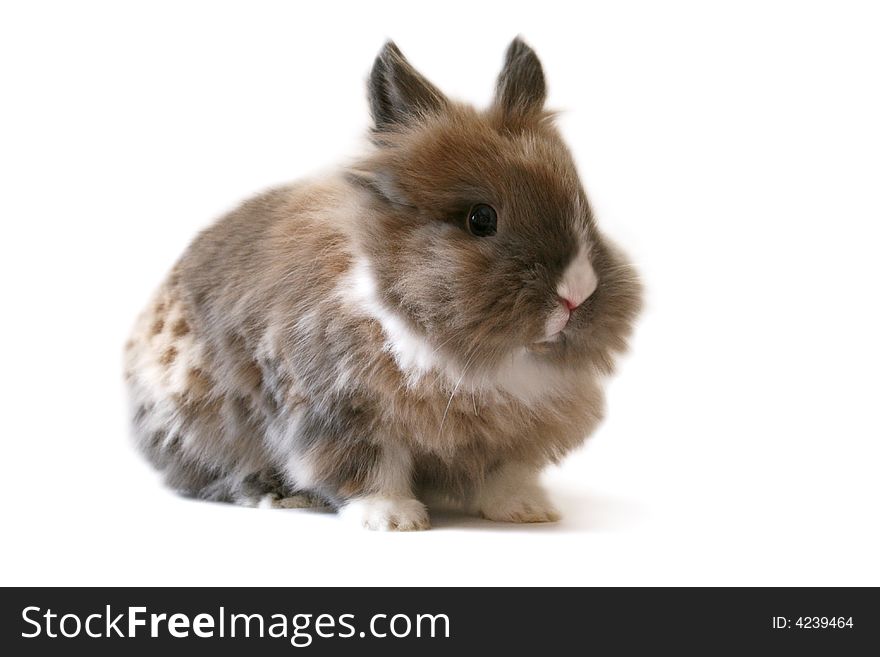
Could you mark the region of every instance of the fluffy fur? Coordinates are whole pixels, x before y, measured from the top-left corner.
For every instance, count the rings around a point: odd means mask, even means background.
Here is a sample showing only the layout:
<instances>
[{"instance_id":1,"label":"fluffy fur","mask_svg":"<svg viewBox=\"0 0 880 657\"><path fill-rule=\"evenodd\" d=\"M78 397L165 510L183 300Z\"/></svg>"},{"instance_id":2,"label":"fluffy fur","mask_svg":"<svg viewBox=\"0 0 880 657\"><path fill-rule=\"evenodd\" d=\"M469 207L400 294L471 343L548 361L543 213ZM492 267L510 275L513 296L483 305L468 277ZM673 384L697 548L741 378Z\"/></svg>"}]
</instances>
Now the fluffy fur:
<instances>
[{"instance_id":1,"label":"fluffy fur","mask_svg":"<svg viewBox=\"0 0 880 657\"><path fill-rule=\"evenodd\" d=\"M558 517L536 481L539 471L582 443L602 418L601 378L612 371L615 354L623 351L640 303L640 287L632 267L599 232L570 155L544 107L544 75L535 53L518 38L509 47L493 103L485 112L449 100L414 69L391 42L375 61L369 84L373 148L365 158L334 176L272 190L248 201L197 236L138 321L126 349L126 371L137 443L174 489L201 498L286 508L327 502L363 526L376 529L422 529L430 526L423 497L441 495L496 521L548 521ZM499 229L493 237L477 237L467 230L468 209L480 202L496 209ZM566 323L559 295L583 289L581 302Z\"/></svg>"}]
</instances>

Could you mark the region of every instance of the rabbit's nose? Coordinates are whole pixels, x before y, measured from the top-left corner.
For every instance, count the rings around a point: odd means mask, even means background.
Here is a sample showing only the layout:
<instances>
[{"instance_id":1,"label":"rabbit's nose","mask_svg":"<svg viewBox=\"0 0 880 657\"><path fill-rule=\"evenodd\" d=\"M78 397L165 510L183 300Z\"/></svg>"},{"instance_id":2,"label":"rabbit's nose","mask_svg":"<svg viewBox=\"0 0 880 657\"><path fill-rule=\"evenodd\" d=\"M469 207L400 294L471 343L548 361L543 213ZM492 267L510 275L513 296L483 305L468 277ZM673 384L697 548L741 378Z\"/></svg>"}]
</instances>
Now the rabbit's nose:
<instances>
[{"instance_id":1,"label":"rabbit's nose","mask_svg":"<svg viewBox=\"0 0 880 657\"><path fill-rule=\"evenodd\" d=\"M567 266L557 287L557 294L569 312L574 310L588 299L596 290L598 283L598 278L590 261L588 250L581 246L574 260Z\"/></svg>"},{"instance_id":2,"label":"rabbit's nose","mask_svg":"<svg viewBox=\"0 0 880 657\"><path fill-rule=\"evenodd\" d=\"M579 306L581 302L574 301L568 298L560 297L561 301L566 308L570 312L574 310Z\"/></svg>"}]
</instances>

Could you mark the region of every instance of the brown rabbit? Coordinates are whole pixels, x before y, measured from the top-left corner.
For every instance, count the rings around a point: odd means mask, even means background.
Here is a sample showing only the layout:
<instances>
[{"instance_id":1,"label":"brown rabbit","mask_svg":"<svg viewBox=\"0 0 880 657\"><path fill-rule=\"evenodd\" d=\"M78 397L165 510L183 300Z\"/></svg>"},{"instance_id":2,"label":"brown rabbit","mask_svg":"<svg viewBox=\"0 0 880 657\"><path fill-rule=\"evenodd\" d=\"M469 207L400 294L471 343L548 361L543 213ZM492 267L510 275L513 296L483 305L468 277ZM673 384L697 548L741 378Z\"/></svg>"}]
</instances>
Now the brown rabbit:
<instances>
[{"instance_id":1,"label":"brown rabbit","mask_svg":"<svg viewBox=\"0 0 880 657\"><path fill-rule=\"evenodd\" d=\"M196 237L137 323L125 354L137 443L174 489L199 498L286 507L328 503L370 529L424 530L430 523L422 498L439 496L498 521L541 522L558 518L538 483L540 470L583 442L599 423L603 410L602 377L612 371L615 355L623 351L640 305L641 289L633 269L598 230L571 157L543 106L546 94L543 70L534 52L519 38L510 44L493 103L485 112L450 100L410 65L393 43L386 44L376 60L369 81L373 149L363 160L331 177L275 189L250 200Z\"/></svg>"}]
</instances>

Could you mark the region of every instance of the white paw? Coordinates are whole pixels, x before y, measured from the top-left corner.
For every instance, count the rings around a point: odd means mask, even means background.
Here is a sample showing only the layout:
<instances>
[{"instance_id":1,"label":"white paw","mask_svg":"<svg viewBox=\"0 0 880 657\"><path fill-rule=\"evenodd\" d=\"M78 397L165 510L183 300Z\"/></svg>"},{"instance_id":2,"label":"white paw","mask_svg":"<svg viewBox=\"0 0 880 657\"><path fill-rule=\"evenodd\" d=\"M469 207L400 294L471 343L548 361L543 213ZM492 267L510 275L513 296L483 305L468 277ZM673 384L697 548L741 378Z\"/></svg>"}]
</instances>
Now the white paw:
<instances>
[{"instance_id":1,"label":"white paw","mask_svg":"<svg viewBox=\"0 0 880 657\"><path fill-rule=\"evenodd\" d=\"M502 522L531 523L552 522L560 520L560 514L547 499L543 491L537 487L523 491L519 491L509 496L492 495L486 497L479 502L479 511L482 516L490 520Z\"/></svg>"},{"instance_id":2,"label":"white paw","mask_svg":"<svg viewBox=\"0 0 880 657\"><path fill-rule=\"evenodd\" d=\"M348 521L371 530L396 531L409 531L430 529L430 524L426 506L414 498L395 498L376 496L371 496L353 500L341 509L340 515Z\"/></svg>"}]
</instances>

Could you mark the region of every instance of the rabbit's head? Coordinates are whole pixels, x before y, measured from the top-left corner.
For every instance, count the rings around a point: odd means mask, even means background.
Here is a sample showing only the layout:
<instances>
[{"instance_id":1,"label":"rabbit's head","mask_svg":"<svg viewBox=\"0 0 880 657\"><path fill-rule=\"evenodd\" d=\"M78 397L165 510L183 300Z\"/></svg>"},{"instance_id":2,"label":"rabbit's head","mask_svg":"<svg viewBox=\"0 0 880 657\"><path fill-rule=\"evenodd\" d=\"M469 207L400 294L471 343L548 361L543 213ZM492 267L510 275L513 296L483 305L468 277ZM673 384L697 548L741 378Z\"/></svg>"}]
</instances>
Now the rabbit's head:
<instances>
[{"instance_id":1,"label":"rabbit's head","mask_svg":"<svg viewBox=\"0 0 880 657\"><path fill-rule=\"evenodd\" d=\"M373 152L350 171L351 178L370 191L372 210L358 220L358 243L369 263L379 301L433 349L471 372L491 372L512 355L527 353L564 367L611 369L613 353L623 350L640 302L640 285L632 269L600 234L570 154L553 123L553 115L544 109L546 90L543 69L534 51L518 38L508 48L492 105L483 112L449 99L410 65L395 44L387 43L376 60L369 81Z\"/></svg>"}]
</instances>

